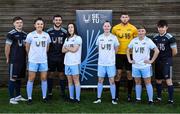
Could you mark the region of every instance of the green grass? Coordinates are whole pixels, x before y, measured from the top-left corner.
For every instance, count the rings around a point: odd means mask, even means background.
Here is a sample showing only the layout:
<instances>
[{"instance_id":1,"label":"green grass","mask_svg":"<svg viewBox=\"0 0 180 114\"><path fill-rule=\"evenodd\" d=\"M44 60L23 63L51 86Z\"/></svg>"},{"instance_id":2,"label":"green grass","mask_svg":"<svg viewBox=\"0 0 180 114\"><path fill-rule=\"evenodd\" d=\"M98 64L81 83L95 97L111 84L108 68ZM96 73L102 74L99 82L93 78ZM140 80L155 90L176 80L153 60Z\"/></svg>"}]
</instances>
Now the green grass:
<instances>
[{"instance_id":1,"label":"green grass","mask_svg":"<svg viewBox=\"0 0 180 114\"><path fill-rule=\"evenodd\" d=\"M82 90L81 97L81 103L79 104L75 104L63 101L64 100L59 97L58 89L54 89L54 93L53 100L47 104L42 103L41 98L41 90L39 89L34 89L33 94L33 103L32 105L28 105L24 102L20 102L20 104L16 105L10 105L9 102L8 96L8 92L6 88L1 88L0 91L0 112L3 113L54 113L123 113L173 113L179 113L180 111L180 93L179 91L175 91L175 104L173 105L168 105L167 102L167 93L163 91L163 102L160 104L148 105L146 101L147 101L147 98L146 93L144 90L142 100L145 101L140 104L126 102L126 92L123 90L120 91L121 98L117 105L112 105L111 103L111 99L110 95L109 90L103 91L103 95L102 102L101 104L93 104L92 102L95 100L96 96L96 91L92 90ZM25 90L23 90L23 94L25 94Z\"/></svg>"}]
</instances>

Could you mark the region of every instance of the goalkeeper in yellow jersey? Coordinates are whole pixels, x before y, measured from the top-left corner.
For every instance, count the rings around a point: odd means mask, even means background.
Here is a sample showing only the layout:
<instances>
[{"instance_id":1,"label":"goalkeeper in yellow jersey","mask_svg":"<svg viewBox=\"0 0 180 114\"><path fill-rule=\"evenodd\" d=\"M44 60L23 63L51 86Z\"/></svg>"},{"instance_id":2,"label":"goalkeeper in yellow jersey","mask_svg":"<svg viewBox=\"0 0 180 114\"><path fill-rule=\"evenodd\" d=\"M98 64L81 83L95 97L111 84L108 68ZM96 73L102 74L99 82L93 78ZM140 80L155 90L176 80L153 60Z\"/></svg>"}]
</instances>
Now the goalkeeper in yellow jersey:
<instances>
[{"instance_id":1,"label":"goalkeeper in yellow jersey","mask_svg":"<svg viewBox=\"0 0 180 114\"><path fill-rule=\"evenodd\" d=\"M117 36L118 40L120 44L118 51L116 55L116 62L117 74L115 78L116 92L116 100L120 99L119 98L119 91L120 81L122 74L123 69L127 70L126 71L128 81L127 85L128 91L127 100L130 101L131 101L131 96L133 84L133 79L131 73L131 65L128 61L126 54L127 49L128 45L133 38L137 36L137 28L131 24L129 22L130 18L128 14L125 12L123 12L120 18L121 22L113 27L112 29L112 33Z\"/></svg>"}]
</instances>

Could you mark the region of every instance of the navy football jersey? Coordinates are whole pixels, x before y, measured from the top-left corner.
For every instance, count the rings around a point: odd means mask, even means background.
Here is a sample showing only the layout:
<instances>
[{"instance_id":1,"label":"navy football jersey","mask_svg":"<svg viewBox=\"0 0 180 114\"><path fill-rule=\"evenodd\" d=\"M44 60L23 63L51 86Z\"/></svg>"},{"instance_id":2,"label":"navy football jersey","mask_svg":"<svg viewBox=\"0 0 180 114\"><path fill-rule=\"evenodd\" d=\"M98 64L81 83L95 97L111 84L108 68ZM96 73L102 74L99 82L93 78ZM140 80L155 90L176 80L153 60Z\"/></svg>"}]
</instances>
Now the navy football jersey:
<instances>
[{"instance_id":1,"label":"navy football jersey","mask_svg":"<svg viewBox=\"0 0 180 114\"><path fill-rule=\"evenodd\" d=\"M25 31L19 32L15 29L14 29L9 32L8 33L6 37L6 43L11 45L10 49L9 62L12 63L20 63L24 64L25 61L26 63L26 55L25 44L24 40L25 41L27 34L28 33L23 32Z\"/></svg>"},{"instance_id":2,"label":"navy football jersey","mask_svg":"<svg viewBox=\"0 0 180 114\"><path fill-rule=\"evenodd\" d=\"M59 57L64 57L64 55L61 50L62 50L62 47L66 37L67 37L67 31L66 29L61 27L60 30L56 30L52 27L53 28L49 28L47 31L50 36L51 40L50 47L49 45L48 58L51 59L59 59Z\"/></svg>"},{"instance_id":3,"label":"navy football jersey","mask_svg":"<svg viewBox=\"0 0 180 114\"><path fill-rule=\"evenodd\" d=\"M155 60L158 61L166 61L170 59L171 57L172 59L172 48L176 47L177 46L176 44L176 40L171 34L167 33L165 35L161 36L158 34L154 36L153 41L157 46L160 52L157 59Z\"/></svg>"}]
</instances>

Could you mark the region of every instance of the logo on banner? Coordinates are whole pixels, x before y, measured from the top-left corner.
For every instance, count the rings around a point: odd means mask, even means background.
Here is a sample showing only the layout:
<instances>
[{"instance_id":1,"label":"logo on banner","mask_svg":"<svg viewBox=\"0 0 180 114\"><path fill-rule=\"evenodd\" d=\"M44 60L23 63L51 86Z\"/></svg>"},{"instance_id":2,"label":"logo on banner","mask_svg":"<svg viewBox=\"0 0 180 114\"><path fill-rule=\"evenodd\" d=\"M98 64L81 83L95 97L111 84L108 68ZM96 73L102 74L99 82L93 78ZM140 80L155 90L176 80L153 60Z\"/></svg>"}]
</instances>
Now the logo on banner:
<instances>
[{"instance_id":1,"label":"logo on banner","mask_svg":"<svg viewBox=\"0 0 180 114\"><path fill-rule=\"evenodd\" d=\"M83 16L83 21L86 23L90 23L91 15L86 15L88 16L84 15Z\"/></svg>"},{"instance_id":2,"label":"logo on banner","mask_svg":"<svg viewBox=\"0 0 180 114\"><path fill-rule=\"evenodd\" d=\"M102 14L97 13L93 13L91 14L87 14L85 15L84 13L83 17L83 21L87 24L88 23L95 23L93 24L103 23L104 22L104 18L105 19L108 17ZM103 21L102 22L102 20L103 20Z\"/></svg>"}]
</instances>

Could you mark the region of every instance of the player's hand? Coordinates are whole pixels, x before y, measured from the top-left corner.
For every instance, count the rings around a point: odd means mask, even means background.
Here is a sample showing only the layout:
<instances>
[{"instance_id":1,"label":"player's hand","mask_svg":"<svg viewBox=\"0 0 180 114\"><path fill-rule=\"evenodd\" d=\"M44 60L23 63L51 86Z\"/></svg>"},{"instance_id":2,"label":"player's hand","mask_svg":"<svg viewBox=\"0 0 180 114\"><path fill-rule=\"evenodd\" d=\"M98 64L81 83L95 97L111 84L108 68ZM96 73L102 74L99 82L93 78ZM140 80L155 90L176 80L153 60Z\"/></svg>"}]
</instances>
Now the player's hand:
<instances>
[{"instance_id":1,"label":"player's hand","mask_svg":"<svg viewBox=\"0 0 180 114\"><path fill-rule=\"evenodd\" d=\"M62 47L66 49L67 46L65 45Z\"/></svg>"},{"instance_id":2,"label":"player's hand","mask_svg":"<svg viewBox=\"0 0 180 114\"><path fill-rule=\"evenodd\" d=\"M68 45L67 47L65 44L64 49L68 50Z\"/></svg>"},{"instance_id":3,"label":"player's hand","mask_svg":"<svg viewBox=\"0 0 180 114\"><path fill-rule=\"evenodd\" d=\"M68 51L70 51L70 47L67 46L66 49Z\"/></svg>"},{"instance_id":4,"label":"player's hand","mask_svg":"<svg viewBox=\"0 0 180 114\"><path fill-rule=\"evenodd\" d=\"M144 63L148 64L152 64L154 62L150 60L145 60Z\"/></svg>"},{"instance_id":5,"label":"player's hand","mask_svg":"<svg viewBox=\"0 0 180 114\"><path fill-rule=\"evenodd\" d=\"M6 63L8 64L9 63L9 59L6 59Z\"/></svg>"},{"instance_id":6,"label":"player's hand","mask_svg":"<svg viewBox=\"0 0 180 114\"><path fill-rule=\"evenodd\" d=\"M134 60L130 60L129 63L134 64L135 64L135 61Z\"/></svg>"}]
</instances>

